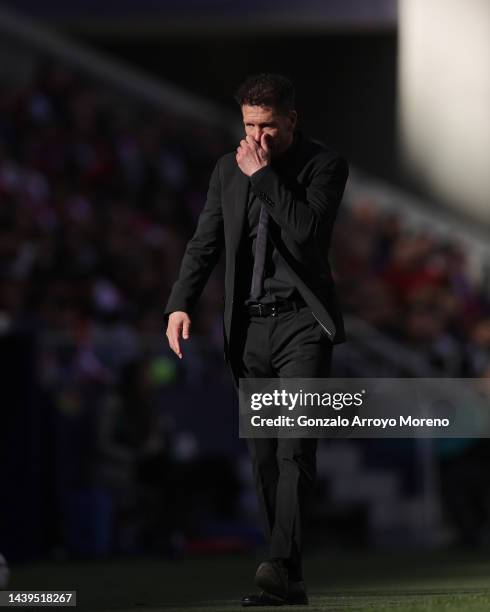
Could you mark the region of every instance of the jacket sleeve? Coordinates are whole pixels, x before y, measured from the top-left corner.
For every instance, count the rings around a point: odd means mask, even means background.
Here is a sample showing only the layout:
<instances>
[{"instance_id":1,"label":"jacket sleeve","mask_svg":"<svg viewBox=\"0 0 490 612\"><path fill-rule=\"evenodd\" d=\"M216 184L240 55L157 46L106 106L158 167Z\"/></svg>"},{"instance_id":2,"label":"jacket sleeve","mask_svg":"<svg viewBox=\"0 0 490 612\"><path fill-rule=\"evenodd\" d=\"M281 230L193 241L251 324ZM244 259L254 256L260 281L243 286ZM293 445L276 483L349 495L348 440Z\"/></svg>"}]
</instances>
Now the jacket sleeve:
<instances>
[{"instance_id":1,"label":"jacket sleeve","mask_svg":"<svg viewBox=\"0 0 490 612\"><path fill-rule=\"evenodd\" d=\"M220 169L218 160L211 176L206 201L198 220L196 230L186 246L178 277L172 288L164 313L165 323L170 313L176 311L183 311L188 313L192 311L212 271L219 259L224 243L224 233L221 200Z\"/></svg>"},{"instance_id":2,"label":"jacket sleeve","mask_svg":"<svg viewBox=\"0 0 490 612\"><path fill-rule=\"evenodd\" d=\"M283 181L271 166L266 166L251 176L251 188L267 207L270 214L276 223L290 234L295 241L300 244L305 244L316 236L325 223L334 219L344 191L349 172L347 161L342 157L338 156L330 159L320 159L312 173L311 179L301 195L292 191Z\"/></svg>"}]
</instances>

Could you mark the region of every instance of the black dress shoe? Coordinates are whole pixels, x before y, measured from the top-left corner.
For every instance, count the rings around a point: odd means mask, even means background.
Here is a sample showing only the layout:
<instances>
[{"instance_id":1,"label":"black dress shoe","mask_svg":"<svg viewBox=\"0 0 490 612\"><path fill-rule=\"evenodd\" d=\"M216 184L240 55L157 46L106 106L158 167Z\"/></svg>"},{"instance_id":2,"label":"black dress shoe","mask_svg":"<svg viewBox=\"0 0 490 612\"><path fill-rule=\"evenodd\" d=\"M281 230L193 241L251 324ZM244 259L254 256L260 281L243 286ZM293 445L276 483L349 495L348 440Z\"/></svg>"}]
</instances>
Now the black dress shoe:
<instances>
[{"instance_id":1,"label":"black dress shoe","mask_svg":"<svg viewBox=\"0 0 490 612\"><path fill-rule=\"evenodd\" d=\"M289 605L308 605L309 602L304 581L288 581L288 593L286 599L286 603Z\"/></svg>"},{"instance_id":2,"label":"black dress shoe","mask_svg":"<svg viewBox=\"0 0 490 612\"><path fill-rule=\"evenodd\" d=\"M288 605L309 605L309 602L304 581L289 581L288 586L288 593L285 601L264 591L258 594L249 594L244 596L241 601L241 605L245 607L273 606Z\"/></svg>"},{"instance_id":3,"label":"black dress shoe","mask_svg":"<svg viewBox=\"0 0 490 612\"><path fill-rule=\"evenodd\" d=\"M261 593L257 594L249 594L244 596L241 601L241 605L244 607L274 606L280 606L285 604L285 600L275 596L262 591Z\"/></svg>"},{"instance_id":4,"label":"black dress shoe","mask_svg":"<svg viewBox=\"0 0 490 612\"><path fill-rule=\"evenodd\" d=\"M282 600L285 600L288 594L288 573L283 561L280 559L271 559L260 564L255 575L255 584L269 595L275 596Z\"/></svg>"}]
</instances>

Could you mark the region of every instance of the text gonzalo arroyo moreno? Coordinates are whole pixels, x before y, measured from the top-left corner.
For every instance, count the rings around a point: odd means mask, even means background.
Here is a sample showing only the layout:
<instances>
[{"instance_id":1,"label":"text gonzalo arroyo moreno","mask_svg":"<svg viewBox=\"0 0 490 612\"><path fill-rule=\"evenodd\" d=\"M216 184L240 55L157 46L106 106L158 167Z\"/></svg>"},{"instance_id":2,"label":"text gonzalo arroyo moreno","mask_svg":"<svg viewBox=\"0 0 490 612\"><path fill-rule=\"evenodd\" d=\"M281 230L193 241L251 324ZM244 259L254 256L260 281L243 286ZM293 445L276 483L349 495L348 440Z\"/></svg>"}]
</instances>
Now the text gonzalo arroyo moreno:
<instances>
[{"instance_id":1,"label":"text gonzalo arroyo moreno","mask_svg":"<svg viewBox=\"0 0 490 612\"><path fill-rule=\"evenodd\" d=\"M408 415L398 415L394 417L362 417L357 414L349 417L338 414L331 416L311 416L307 414L297 414L293 416L281 414L267 417L255 413L266 407L298 412L298 408L325 407L337 411L347 408L358 408L362 407L365 394L365 390L355 393L334 393L306 392L302 390L292 393L285 390L276 390L269 393L252 393L250 397L250 407L253 412L249 423L254 427L285 427L289 428L302 427L349 427L385 429L395 427L449 427L451 421L447 418L415 417Z\"/></svg>"}]
</instances>

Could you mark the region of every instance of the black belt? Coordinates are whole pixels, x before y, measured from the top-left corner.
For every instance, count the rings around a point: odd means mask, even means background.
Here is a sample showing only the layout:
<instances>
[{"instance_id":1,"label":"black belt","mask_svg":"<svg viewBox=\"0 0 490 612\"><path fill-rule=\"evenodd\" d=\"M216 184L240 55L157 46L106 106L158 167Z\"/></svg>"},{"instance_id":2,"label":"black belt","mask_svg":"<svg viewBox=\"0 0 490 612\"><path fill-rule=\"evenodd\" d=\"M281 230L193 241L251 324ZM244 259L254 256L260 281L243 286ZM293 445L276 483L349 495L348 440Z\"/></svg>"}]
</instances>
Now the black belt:
<instances>
[{"instance_id":1,"label":"black belt","mask_svg":"<svg viewBox=\"0 0 490 612\"><path fill-rule=\"evenodd\" d=\"M271 303L259 303L246 305L245 308L249 315L254 316L259 316L263 317L268 316L276 316L278 313L293 310L297 310L301 307L305 306L306 302L300 298L294 299L282 300Z\"/></svg>"}]
</instances>

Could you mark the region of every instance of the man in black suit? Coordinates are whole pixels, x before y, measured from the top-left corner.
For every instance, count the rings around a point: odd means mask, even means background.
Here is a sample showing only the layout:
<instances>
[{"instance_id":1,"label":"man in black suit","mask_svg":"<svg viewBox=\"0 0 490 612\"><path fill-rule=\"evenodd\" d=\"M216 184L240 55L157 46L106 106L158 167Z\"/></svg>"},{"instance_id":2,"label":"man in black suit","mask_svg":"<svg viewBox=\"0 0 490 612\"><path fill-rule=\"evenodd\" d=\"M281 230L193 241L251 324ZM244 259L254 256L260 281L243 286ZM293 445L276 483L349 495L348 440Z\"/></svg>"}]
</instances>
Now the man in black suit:
<instances>
[{"instance_id":1,"label":"man in black suit","mask_svg":"<svg viewBox=\"0 0 490 612\"><path fill-rule=\"evenodd\" d=\"M329 377L333 345L345 342L343 321L328 260L332 230L348 176L348 163L330 147L307 138L297 128L297 114L294 107L294 87L290 80L278 74L260 74L249 77L238 89L235 97L242 110L245 134L236 151L222 156L213 169L206 201L194 234L187 246L178 278L173 287L165 311L168 322L166 335L173 351L182 359L180 340L189 338L192 311L223 248L226 256L224 317L223 324L225 355L238 391L239 378L318 378ZM242 598L242 606L308 603L301 565L301 534L308 494L312 488L316 471L316 439L247 438L260 506L263 512L270 548L270 558L262 563L256 573L255 582L263 591Z\"/></svg>"}]
</instances>

